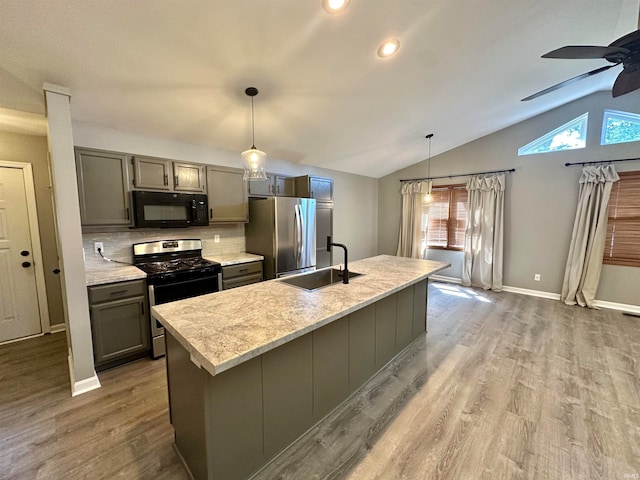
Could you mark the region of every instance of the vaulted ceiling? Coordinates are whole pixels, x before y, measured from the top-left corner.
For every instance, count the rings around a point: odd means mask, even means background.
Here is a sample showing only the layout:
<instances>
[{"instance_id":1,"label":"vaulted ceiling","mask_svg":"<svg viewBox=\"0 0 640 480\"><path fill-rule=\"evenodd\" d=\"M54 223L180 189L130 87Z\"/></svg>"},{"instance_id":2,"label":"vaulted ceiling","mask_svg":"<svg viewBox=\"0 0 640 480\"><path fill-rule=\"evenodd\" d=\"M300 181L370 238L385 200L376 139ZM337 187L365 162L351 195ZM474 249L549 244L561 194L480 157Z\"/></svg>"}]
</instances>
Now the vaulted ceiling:
<instances>
[{"instance_id":1,"label":"vaulted ceiling","mask_svg":"<svg viewBox=\"0 0 640 480\"><path fill-rule=\"evenodd\" d=\"M604 60L542 60L539 55L566 44L605 45L637 28L640 0L488 0L353 0L341 14L328 14L319 0L1 0L0 5L0 107L43 114L42 82L64 85L72 90L72 119L152 136L241 152L251 145L250 101L243 91L250 85L260 89L255 101L256 146L273 158L378 177L427 158L426 133L433 133L432 156L598 90L609 89L621 66L529 102L520 102L521 98L570 77L607 64ZM381 59L375 54L380 43L391 36L401 41L400 51L391 58Z\"/></svg>"}]
</instances>

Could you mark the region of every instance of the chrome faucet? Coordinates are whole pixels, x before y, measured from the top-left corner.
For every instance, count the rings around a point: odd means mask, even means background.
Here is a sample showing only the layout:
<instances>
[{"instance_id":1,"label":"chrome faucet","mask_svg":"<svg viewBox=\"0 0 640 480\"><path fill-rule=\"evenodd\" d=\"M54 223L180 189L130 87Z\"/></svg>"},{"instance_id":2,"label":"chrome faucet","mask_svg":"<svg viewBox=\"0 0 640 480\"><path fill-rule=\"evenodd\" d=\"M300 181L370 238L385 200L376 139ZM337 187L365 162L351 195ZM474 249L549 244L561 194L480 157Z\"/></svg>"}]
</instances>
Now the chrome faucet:
<instances>
[{"instance_id":1,"label":"chrome faucet","mask_svg":"<svg viewBox=\"0 0 640 480\"><path fill-rule=\"evenodd\" d=\"M332 246L341 247L344 251L344 268L342 273L343 277L343 283L348 285L349 281L348 260L348 253L346 245L339 243L332 243L332 236L327 236L327 251L331 253Z\"/></svg>"}]
</instances>

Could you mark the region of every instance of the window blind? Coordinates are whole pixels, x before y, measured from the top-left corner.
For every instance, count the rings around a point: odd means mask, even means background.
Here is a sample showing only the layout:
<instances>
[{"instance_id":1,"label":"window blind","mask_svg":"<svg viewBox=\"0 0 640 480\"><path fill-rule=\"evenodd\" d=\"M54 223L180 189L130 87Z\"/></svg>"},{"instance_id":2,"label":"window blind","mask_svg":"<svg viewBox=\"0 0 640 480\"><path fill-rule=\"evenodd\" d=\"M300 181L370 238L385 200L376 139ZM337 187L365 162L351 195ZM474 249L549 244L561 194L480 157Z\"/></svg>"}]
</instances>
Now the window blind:
<instances>
[{"instance_id":1,"label":"window blind","mask_svg":"<svg viewBox=\"0 0 640 480\"><path fill-rule=\"evenodd\" d=\"M612 190L608 208L608 216L607 233L603 263L617 265L640 266L640 171L634 172L619 172L620 180L614 183Z\"/></svg>"},{"instance_id":2,"label":"window blind","mask_svg":"<svg viewBox=\"0 0 640 480\"><path fill-rule=\"evenodd\" d=\"M432 187L433 202L429 208L427 242L428 248L462 250L464 243L468 198L468 193L465 185L450 185L444 186Z\"/></svg>"}]
</instances>

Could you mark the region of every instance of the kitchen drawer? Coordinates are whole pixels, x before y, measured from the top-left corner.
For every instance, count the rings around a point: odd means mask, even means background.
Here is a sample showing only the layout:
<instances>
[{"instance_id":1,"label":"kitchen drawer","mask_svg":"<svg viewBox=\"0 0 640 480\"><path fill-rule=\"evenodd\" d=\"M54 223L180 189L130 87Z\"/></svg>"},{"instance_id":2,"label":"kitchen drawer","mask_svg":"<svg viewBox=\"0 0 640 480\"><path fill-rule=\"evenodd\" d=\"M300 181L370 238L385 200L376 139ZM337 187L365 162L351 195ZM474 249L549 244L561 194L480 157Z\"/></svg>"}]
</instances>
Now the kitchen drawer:
<instances>
[{"instance_id":1,"label":"kitchen drawer","mask_svg":"<svg viewBox=\"0 0 640 480\"><path fill-rule=\"evenodd\" d=\"M136 280L132 281L122 282L98 286L92 286L88 287L89 303L93 305L93 304L125 298L137 296L144 296L146 292L146 285L144 280Z\"/></svg>"},{"instance_id":2,"label":"kitchen drawer","mask_svg":"<svg viewBox=\"0 0 640 480\"><path fill-rule=\"evenodd\" d=\"M255 283L262 281L262 272L235 278L231 280L223 280L223 290L226 290L238 287Z\"/></svg>"},{"instance_id":3,"label":"kitchen drawer","mask_svg":"<svg viewBox=\"0 0 640 480\"><path fill-rule=\"evenodd\" d=\"M235 265L227 266L222 267L223 280L229 280L238 277L250 275L259 273L261 276L262 272L262 262L249 262Z\"/></svg>"}]
</instances>

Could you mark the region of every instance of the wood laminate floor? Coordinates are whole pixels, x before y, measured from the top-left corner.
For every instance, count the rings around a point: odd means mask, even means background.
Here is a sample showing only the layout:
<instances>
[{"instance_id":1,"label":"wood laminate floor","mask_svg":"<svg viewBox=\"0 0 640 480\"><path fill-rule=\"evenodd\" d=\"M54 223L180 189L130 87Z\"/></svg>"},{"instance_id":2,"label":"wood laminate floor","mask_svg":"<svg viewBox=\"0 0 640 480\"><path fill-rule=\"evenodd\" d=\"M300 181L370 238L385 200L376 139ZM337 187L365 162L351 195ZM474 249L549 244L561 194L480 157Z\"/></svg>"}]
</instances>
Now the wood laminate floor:
<instances>
[{"instance_id":1,"label":"wood laminate floor","mask_svg":"<svg viewBox=\"0 0 640 480\"><path fill-rule=\"evenodd\" d=\"M605 310L598 311L566 306L560 302L508 293L496 293L433 282L429 287L429 330L426 341L420 338L354 396L256 475L253 480L364 479L640 479L640 319ZM172 447L173 433L169 423L164 360L143 360L99 374L102 388L77 397L70 397L65 334L55 334L0 347L0 479L188 479Z\"/></svg>"}]
</instances>

